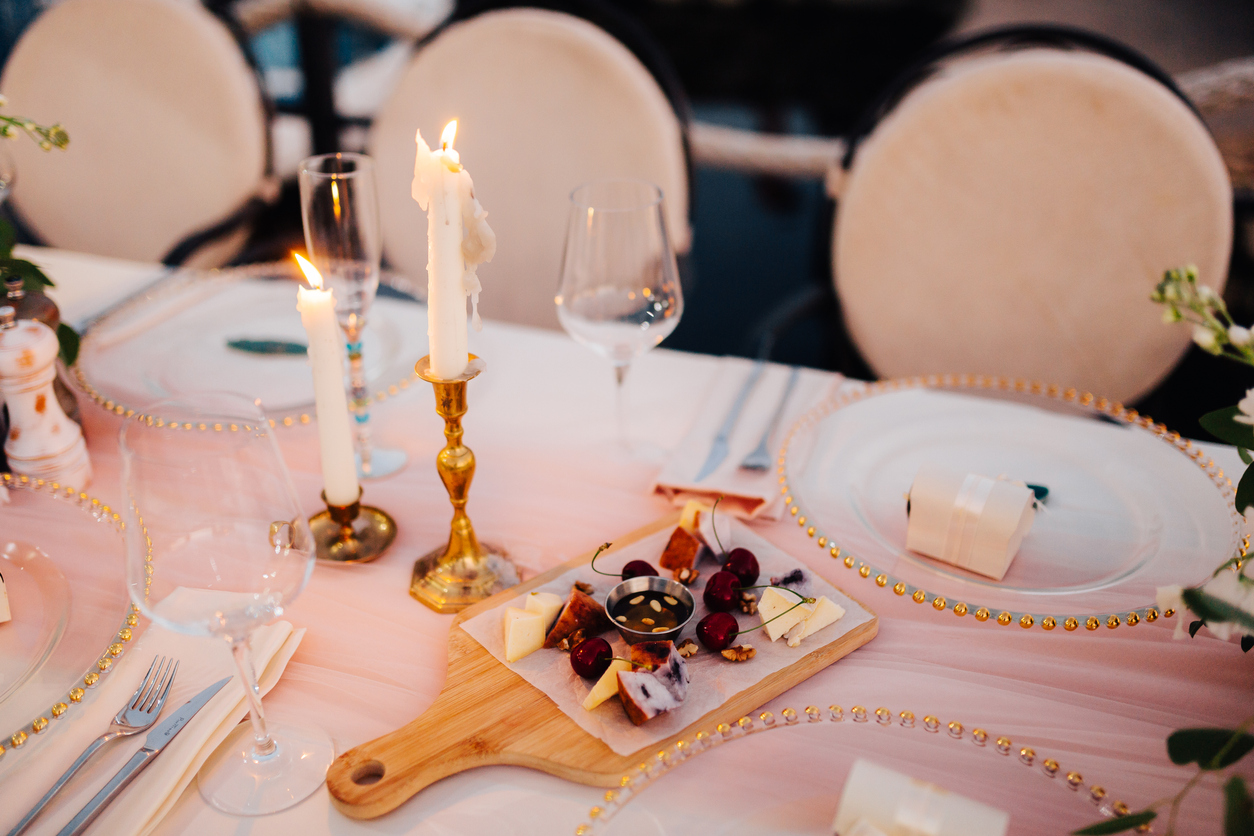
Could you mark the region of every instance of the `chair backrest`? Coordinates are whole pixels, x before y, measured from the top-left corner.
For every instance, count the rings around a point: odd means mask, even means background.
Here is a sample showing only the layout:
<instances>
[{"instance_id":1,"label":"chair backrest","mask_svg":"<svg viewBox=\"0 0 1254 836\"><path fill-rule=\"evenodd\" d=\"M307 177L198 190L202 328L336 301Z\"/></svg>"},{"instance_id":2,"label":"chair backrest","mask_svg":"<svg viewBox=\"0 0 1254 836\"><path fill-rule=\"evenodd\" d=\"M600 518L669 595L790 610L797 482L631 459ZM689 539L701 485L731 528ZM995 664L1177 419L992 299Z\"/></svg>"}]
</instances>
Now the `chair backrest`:
<instances>
[{"instance_id":1,"label":"chair backrest","mask_svg":"<svg viewBox=\"0 0 1254 836\"><path fill-rule=\"evenodd\" d=\"M0 89L9 99L8 111L66 126L71 141L64 153L42 153L29 142L7 145L16 158L17 180L11 201L21 218L44 243L61 248L141 261L158 261L188 235L223 221L263 189L269 158L267 114L255 73L229 28L195 0L62 0L36 19L19 40L0 78ZM196 263L222 261L241 242L237 239L197 253Z\"/></svg>"},{"instance_id":2,"label":"chair backrest","mask_svg":"<svg viewBox=\"0 0 1254 836\"><path fill-rule=\"evenodd\" d=\"M961 372L1023 377L1075 386L1114 399L1132 401L1160 383L1188 347L1188 329L1164 327L1148 295L1167 268L1195 263L1205 282L1222 291L1232 240L1232 190L1220 155L1207 129L1170 80L1107 55L1050 48L1029 48L1009 53L985 54L951 63L903 96L863 139L855 135L838 204L833 241L833 270L848 332L875 373L884 377Z\"/></svg>"},{"instance_id":3,"label":"chair backrest","mask_svg":"<svg viewBox=\"0 0 1254 836\"><path fill-rule=\"evenodd\" d=\"M424 281L427 262L426 219L410 194L417 128L433 143L448 120L459 119L456 146L499 241L496 256L478 271L484 286L481 309L487 317L551 328L559 328L554 303L572 191L586 181L623 177L647 179L663 190L668 230L676 252L686 252L689 245L687 164L684 149L684 127L656 80L629 50L603 30L577 17L533 7L491 11L450 25L418 50L392 96L376 116L369 146L377 164L385 259L399 272Z\"/></svg>"}]
</instances>

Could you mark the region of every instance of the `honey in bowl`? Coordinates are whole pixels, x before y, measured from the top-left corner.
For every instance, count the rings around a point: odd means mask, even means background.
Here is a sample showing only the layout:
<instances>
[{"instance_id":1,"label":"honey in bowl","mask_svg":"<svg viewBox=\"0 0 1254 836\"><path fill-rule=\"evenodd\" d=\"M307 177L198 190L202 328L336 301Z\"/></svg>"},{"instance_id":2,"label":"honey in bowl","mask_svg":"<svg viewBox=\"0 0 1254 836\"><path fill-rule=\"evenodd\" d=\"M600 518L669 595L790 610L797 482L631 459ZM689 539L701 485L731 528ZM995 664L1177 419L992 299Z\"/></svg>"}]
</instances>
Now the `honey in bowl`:
<instances>
[{"instance_id":1,"label":"honey in bowl","mask_svg":"<svg viewBox=\"0 0 1254 836\"><path fill-rule=\"evenodd\" d=\"M640 633L660 633L677 628L689 618L690 611L684 602L663 592L655 590L646 590L636 593L626 595L615 604L610 615L618 625Z\"/></svg>"}]
</instances>

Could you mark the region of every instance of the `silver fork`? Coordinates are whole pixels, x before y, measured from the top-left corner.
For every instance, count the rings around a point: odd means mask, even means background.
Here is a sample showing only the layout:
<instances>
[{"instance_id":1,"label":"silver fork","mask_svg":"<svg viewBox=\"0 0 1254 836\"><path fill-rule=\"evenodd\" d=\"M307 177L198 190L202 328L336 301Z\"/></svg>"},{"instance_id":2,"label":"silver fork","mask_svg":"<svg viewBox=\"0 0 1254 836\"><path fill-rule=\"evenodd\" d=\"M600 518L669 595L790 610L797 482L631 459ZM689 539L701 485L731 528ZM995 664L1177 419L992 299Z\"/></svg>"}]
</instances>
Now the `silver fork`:
<instances>
[{"instance_id":1,"label":"silver fork","mask_svg":"<svg viewBox=\"0 0 1254 836\"><path fill-rule=\"evenodd\" d=\"M772 461L772 455L768 446L770 437L774 432L782 416L787 402L798 379L800 371L799 367L793 367L775 412L767 426L756 448L746 456L740 465L741 469L760 471L768 468Z\"/></svg>"},{"instance_id":2,"label":"silver fork","mask_svg":"<svg viewBox=\"0 0 1254 836\"><path fill-rule=\"evenodd\" d=\"M125 705L119 710L107 732L92 742L51 788L7 835L16 836L24 832L49 802L60 790L88 761L101 747L115 739L136 734L147 730L155 723L164 705L178 667L178 661L159 657L154 659L143 681Z\"/></svg>"}]
</instances>

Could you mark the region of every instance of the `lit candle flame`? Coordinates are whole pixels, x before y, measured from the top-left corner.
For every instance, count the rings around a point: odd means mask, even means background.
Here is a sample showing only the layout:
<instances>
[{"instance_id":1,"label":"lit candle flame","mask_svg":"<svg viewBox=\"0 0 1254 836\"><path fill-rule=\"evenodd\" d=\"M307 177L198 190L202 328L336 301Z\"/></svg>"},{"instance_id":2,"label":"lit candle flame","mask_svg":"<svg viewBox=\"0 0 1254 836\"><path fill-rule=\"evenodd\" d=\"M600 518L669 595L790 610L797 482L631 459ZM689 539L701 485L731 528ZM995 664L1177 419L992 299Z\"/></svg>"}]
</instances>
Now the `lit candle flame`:
<instances>
[{"instance_id":1,"label":"lit candle flame","mask_svg":"<svg viewBox=\"0 0 1254 836\"><path fill-rule=\"evenodd\" d=\"M441 140L443 150L447 151L452 149L457 130L458 124L456 119L449 121L443 130Z\"/></svg>"},{"instance_id":2,"label":"lit candle flame","mask_svg":"<svg viewBox=\"0 0 1254 836\"><path fill-rule=\"evenodd\" d=\"M323 281L317 269L306 259L298 253L292 253L297 261L309 284L314 290L321 290L323 286Z\"/></svg>"}]
</instances>

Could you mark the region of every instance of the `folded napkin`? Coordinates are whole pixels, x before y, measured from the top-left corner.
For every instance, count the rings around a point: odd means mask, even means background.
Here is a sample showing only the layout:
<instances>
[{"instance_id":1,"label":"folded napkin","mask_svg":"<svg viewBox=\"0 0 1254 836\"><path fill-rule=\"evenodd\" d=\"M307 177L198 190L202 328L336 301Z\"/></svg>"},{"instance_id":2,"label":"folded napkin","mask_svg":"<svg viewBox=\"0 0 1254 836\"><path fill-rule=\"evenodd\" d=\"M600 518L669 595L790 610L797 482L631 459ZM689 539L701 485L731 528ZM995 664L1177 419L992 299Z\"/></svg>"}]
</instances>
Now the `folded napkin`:
<instances>
[{"instance_id":1,"label":"folded napkin","mask_svg":"<svg viewBox=\"0 0 1254 836\"><path fill-rule=\"evenodd\" d=\"M63 321L81 328L83 324L112 306L169 274L170 270L162 265L125 260L50 248L19 245L14 250L14 256L33 262L41 268L55 284L48 294L58 305Z\"/></svg>"},{"instance_id":2,"label":"folded napkin","mask_svg":"<svg viewBox=\"0 0 1254 836\"><path fill-rule=\"evenodd\" d=\"M227 643L209 638L185 636L151 625L84 701L51 724L45 733L21 749L10 749L0 761L0 796L8 800L0 809L0 832L8 832L95 738L106 731L113 717L138 687L155 656L175 657L181 663L158 724L204 688L236 670ZM248 712L244 690L237 678L223 687L124 792L108 806L87 832L99 834L147 834L153 830L191 783L202 764ZM148 731L107 744L51 802L27 833L55 835L144 744ZM268 692L278 680L305 633L284 621L257 629L252 638L252 652L262 694ZM162 602L162 606L177 606L205 593L181 588Z\"/></svg>"},{"instance_id":3,"label":"folded napkin","mask_svg":"<svg viewBox=\"0 0 1254 836\"><path fill-rule=\"evenodd\" d=\"M839 375L803 368L768 444L772 464L764 471L741 470L740 463L755 448L779 405L791 371L790 367L769 363L750 393L729 438L729 453L717 469L699 483L694 481L708 457L713 441L752 370L755 362L742 358L724 357L704 397L702 410L687 434L658 476L653 490L681 506L691 498L710 503L721 494L724 498L719 508L740 517L778 519L784 513L776 466L776 457L784 436L795 421L830 393L842 379Z\"/></svg>"}]
</instances>

